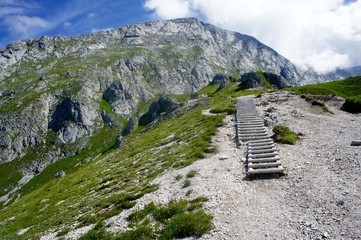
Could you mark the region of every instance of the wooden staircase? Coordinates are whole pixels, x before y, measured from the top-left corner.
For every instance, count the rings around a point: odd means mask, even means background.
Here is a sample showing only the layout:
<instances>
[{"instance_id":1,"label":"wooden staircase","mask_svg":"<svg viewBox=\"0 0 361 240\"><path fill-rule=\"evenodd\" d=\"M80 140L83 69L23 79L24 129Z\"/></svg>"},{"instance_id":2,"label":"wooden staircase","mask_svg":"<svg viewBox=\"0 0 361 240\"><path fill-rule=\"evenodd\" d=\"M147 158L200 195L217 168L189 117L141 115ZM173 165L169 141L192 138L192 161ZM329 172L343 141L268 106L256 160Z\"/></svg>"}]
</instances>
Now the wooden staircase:
<instances>
[{"instance_id":1,"label":"wooden staircase","mask_svg":"<svg viewBox=\"0 0 361 240\"><path fill-rule=\"evenodd\" d=\"M282 174L284 171L276 148L273 140L269 134L267 129L264 124L263 120L257 111L254 103L253 96L248 96L244 97L237 98L236 115L236 131L238 145L246 145L246 173L249 178L251 178L255 175L276 174Z\"/></svg>"}]
</instances>

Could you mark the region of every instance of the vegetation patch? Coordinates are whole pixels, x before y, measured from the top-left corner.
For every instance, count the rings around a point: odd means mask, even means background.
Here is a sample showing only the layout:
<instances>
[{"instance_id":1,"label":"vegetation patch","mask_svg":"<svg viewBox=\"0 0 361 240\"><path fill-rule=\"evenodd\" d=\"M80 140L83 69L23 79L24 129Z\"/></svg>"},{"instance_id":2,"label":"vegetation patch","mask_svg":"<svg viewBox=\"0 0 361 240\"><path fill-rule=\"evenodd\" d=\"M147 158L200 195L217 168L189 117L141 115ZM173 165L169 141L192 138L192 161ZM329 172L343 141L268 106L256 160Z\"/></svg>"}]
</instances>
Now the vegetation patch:
<instances>
[{"instance_id":1,"label":"vegetation patch","mask_svg":"<svg viewBox=\"0 0 361 240\"><path fill-rule=\"evenodd\" d=\"M183 176L179 174L175 176L175 179L178 181L182 179L183 177Z\"/></svg>"},{"instance_id":2,"label":"vegetation patch","mask_svg":"<svg viewBox=\"0 0 361 240\"><path fill-rule=\"evenodd\" d=\"M181 168L189 165L198 159L203 157L205 152L209 151L211 139L224 118L226 114L212 115L201 114L203 110L213 108L235 108L236 98L239 96L259 93L259 90L253 91L239 91L237 83L228 82L225 88L211 94L200 95L197 106L191 109L187 108L180 108L177 114L171 115L152 128L145 132L131 134L124 145L117 149L112 148L115 136L121 131L121 127L116 131L110 127L105 127L95 132L93 137L89 139L85 148L80 150L78 155L62 160L48 168L25 185L18 199L0 210L0 236L5 239L18 239L17 232L22 229L31 228L20 237L24 239L37 239L45 233L51 231L57 231L64 234L71 229L75 229L92 224L99 224L87 235L87 239L109 239L105 231L106 227L101 225L104 220L134 206L136 200L148 193L156 190L158 186L150 183L169 168ZM134 222L132 230L121 234L121 239L164 239L185 236L198 236L211 226L211 217L200 208L201 202L188 201L186 211L158 220L158 214L152 210L138 221ZM109 104L103 100L100 104L100 110L112 114L112 110ZM67 175L62 178L54 178L54 173L63 169ZM75 143L69 147L76 149L80 143ZM195 223L190 226L181 222L186 221ZM219 86L211 86L216 91ZM8 164L7 168L11 170L12 166ZM157 216L155 222L151 216ZM27 159L31 160L31 156L27 155Z\"/></svg>"},{"instance_id":3,"label":"vegetation patch","mask_svg":"<svg viewBox=\"0 0 361 240\"><path fill-rule=\"evenodd\" d=\"M328 109L324 102L322 102L316 99L315 98L308 95L303 95L305 94L301 95L301 99L302 98L309 102L314 106L320 106L322 108L324 112L332 113L333 115L333 112Z\"/></svg>"},{"instance_id":4,"label":"vegetation patch","mask_svg":"<svg viewBox=\"0 0 361 240\"><path fill-rule=\"evenodd\" d=\"M191 184L191 180L189 179L185 179L183 183L183 186L181 187L185 188L189 187Z\"/></svg>"},{"instance_id":5,"label":"vegetation patch","mask_svg":"<svg viewBox=\"0 0 361 240\"><path fill-rule=\"evenodd\" d=\"M343 97L347 100L341 110L343 110L354 113L361 112L361 77L354 77L343 80L335 81L325 83L309 85L293 88L288 89L293 91L300 95L304 94L319 95L332 94Z\"/></svg>"},{"instance_id":6,"label":"vegetation patch","mask_svg":"<svg viewBox=\"0 0 361 240\"><path fill-rule=\"evenodd\" d=\"M76 157L86 156L81 167L65 170L67 175L63 178L55 179L52 175L56 169L65 167L66 160L59 162L59 166L44 171L44 176L28 183L25 187L23 193L19 199L0 210L0 236L11 239L17 238L16 234L19 230L32 226L32 228L21 236L26 239L36 239L45 231L49 229L60 231L72 224L86 225L104 220L134 206L134 201L147 193L157 189L157 185L150 185L150 182L167 169L187 166L203 156L204 152L208 147L212 136L223 119L224 115L208 116L202 114L202 110L210 107L206 104L190 110L186 109L178 114L170 117L161 122L155 127L142 134L135 133L129 137L128 143L118 149L107 151L98 156L94 155L90 160L86 160L89 156L77 155ZM94 150L88 153L99 152L98 147L111 146L102 142L111 139L105 130L104 135L98 134L90 142ZM13 216L17 217L11 221L5 221ZM42 199L50 199L43 203Z\"/></svg>"},{"instance_id":7,"label":"vegetation patch","mask_svg":"<svg viewBox=\"0 0 361 240\"><path fill-rule=\"evenodd\" d=\"M279 143L294 145L299 138L299 137L295 132L291 131L288 127L281 125L276 125L275 127L274 125L273 132L275 133L274 140Z\"/></svg>"},{"instance_id":8,"label":"vegetation patch","mask_svg":"<svg viewBox=\"0 0 361 240\"><path fill-rule=\"evenodd\" d=\"M208 198L200 197L190 201L186 200L172 201L166 206L156 205L153 203L148 204L145 208L139 211L135 212L128 216L129 226L134 228L132 230L122 233L119 237L119 239L169 239L191 237L200 237L212 228L212 216L208 214L202 209L203 203Z\"/></svg>"},{"instance_id":9,"label":"vegetation patch","mask_svg":"<svg viewBox=\"0 0 361 240\"><path fill-rule=\"evenodd\" d=\"M230 115L235 114L236 110L234 105L233 107L218 108L214 108L210 109L210 113L218 114L223 113L227 113L225 114Z\"/></svg>"},{"instance_id":10,"label":"vegetation patch","mask_svg":"<svg viewBox=\"0 0 361 240\"><path fill-rule=\"evenodd\" d=\"M197 171L193 169L194 170L190 170L186 175L187 178L191 178L194 177L197 173Z\"/></svg>"},{"instance_id":11,"label":"vegetation patch","mask_svg":"<svg viewBox=\"0 0 361 240\"><path fill-rule=\"evenodd\" d=\"M258 71L257 70L256 75L260 80L263 86L267 89L271 89L273 88L269 81L266 78L263 72Z\"/></svg>"}]
</instances>

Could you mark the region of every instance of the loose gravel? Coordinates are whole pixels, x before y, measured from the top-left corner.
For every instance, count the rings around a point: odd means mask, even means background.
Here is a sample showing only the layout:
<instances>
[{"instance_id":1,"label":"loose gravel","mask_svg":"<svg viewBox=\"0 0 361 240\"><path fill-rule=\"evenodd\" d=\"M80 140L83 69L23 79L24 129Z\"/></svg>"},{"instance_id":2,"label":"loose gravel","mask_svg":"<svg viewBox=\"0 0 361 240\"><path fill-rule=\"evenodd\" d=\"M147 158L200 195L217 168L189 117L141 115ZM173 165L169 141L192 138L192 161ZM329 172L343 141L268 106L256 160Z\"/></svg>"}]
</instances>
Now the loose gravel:
<instances>
[{"instance_id":1,"label":"loose gravel","mask_svg":"<svg viewBox=\"0 0 361 240\"><path fill-rule=\"evenodd\" d=\"M205 209L214 216L214 226L211 232L199 239L361 239L361 146L351 146L352 141L361 140L361 115L351 114L338 110L343 100L335 97L325 104L335 113L324 113L321 107L313 106L298 96L285 91L265 94L255 100L257 108L271 129L274 124L284 124L302 137L295 145L277 145L282 163L286 170L286 175L280 178L262 178L250 181L245 178L244 159L244 147L235 145L235 120L233 116L227 116L211 142L218 149L217 153L208 155L185 168L169 171L155 180L159 185L159 189L138 200L135 208L123 212L107 221L112 232L118 232L127 228L126 216L131 212L142 208L150 202L166 204L173 199L190 199L200 196L207 196L209 200L205 204ZM187 173L192 170L196 170L197 174L191 178L191 185L183 189L183 183ZM179 180L175 180L178 175L183 177Z\"/></svg>"}]
</instances>

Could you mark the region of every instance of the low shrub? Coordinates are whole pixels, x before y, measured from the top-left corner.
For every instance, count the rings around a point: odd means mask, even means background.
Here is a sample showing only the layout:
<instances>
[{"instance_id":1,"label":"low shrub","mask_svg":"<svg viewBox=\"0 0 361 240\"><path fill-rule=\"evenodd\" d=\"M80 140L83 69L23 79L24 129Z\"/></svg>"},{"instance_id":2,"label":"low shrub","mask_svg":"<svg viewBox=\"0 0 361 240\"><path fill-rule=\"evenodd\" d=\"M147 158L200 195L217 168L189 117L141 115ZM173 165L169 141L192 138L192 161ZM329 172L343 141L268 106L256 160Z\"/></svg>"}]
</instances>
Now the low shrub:
<instances>
[{"instance_id":1,"label":"low shrub","mask_svg":"<svg viewBox=\"0 0 361 240\"><path fill-rule=\"evenodd\" d=\"M214 108L210 109L210 113L216 114L220 114L227 113L225 114L230 115L235 114L236 110L235 106L234 108L228 107L224 107L226 108Z\"/></svg>"},{"instance_id":2,"label":"low shrub","mask_svg":"<svg viewBox=\"0 0 361 240\"><path fill-rule=\"evenodd\" d=\"M186 193L185 196L187 196L187 197L191 195L193 193L193 189L189 189Z\"/></svg>"},{"instance_id":3,"label":"low shrub","mask_svg":"<svg viewBox=\"0 0 361 240\"><path fill-rule=\"evenodd\" d=\"M194 177L197 173L197 171L193 169L194 170L190 170L186 175L187 178L191 178Z\"/></svg>"},{"instance_id":4,"label":"low shrub","mask_svg":"<svg viewBox=\"0 0 361 240\"><path fill-rule=\"evenodd\" d=\"M276 125L275 127L274 125L273 132L275 133L274 138L275 141L281 143L287 144L294 145L299 138L299 137L295 132L291 131L288 127L281 125Z\"/></svg>"},{"instance_id":5,"label":"low shrub","mask_svg":"<svg viewBox=\"0 0 361 240\"><path fill-rule=\"evenodd\" d=\"M97 240L101 239L104 240L114 240L114 235L106 231L104 226L102 223L98 223L95 227L86 234L79 239L82 240Z\"/></svg>"},{"instance_id":6,"label":"low shrub","mask_svg":"<svg viewBox=\"0 0 361 240\"><path fill-rule=\"evenodd\" d=\"M175 216L171 218L168 224L163 233L160 237L160 239L165 239L182 238L194 236L199 237L201 236L210 230L212 226L212 216L205 213L203 209L196 212L187 213L183 213Z\"/></svg>"},{"instance_id":7,"label":"low shrub","mask_svg":"<svg viewBox=\"0 0 361 240\"><path fill-rule=\"evenodd\" d=\"M115 239L120 240L135 240L133 239L141 240L156 239L156 236L154 232L152 227L148 224L144 225L141 225L136 228L132 230L130 230L121 234Z\"/></svg>"},{"instance_id":8,"label":"low shrub","mask_svg":"<svg viewBox=\"0 0 361 240\"><path fill-rule=\"evenodd\" d=\"M189 187L191 185L191 181L189 179L185 179L183 183L183 186L181 187L185 188Z\"/></svg>"},{"instance_id":9,"label":"low shrub","mask_svg":"<svg viewBox=\"0 0 361 240\"><path fill-rule=\"evenodd\" d=\"M329 110L325 104L325 103L322 102L308 95L301 95L301 99L302 98L311 103L313 107L314 106L318 106L322 107L322 108L324 112L333 113L333 112Z\"/></svg>"},{"instance_id":10,"label":"low shrub","mask_svg":"<svg viewBox=\"0 0 361 240\"><path fill-rule=\"evenodd\" d=\"M148 204L145 208L129 215L127 219L132 224L128 225L135 228L124 232L117 236L116 239L128 240L129 239L171 239L189 237L200 237L211 229L213 217L205 212L202 208L204 202L208 200L206 197L198 197L198 198L191 200L170 201L167 205L156 205L153 203Z\"/></svg>"}]
</instances>

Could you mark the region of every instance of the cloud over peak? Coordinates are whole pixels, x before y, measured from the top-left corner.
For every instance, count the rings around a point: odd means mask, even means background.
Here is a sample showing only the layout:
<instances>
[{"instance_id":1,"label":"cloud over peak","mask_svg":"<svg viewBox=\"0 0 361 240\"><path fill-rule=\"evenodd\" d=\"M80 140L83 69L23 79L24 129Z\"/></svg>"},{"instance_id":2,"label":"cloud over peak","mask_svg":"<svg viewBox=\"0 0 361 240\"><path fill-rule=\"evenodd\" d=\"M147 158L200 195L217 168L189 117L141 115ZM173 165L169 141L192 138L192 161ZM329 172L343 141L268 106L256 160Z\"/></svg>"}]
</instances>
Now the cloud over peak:
<instances>
[{"instance_id":1,"label":"cloud over peak","mask_svg":"<svg viewBox=\"0 0 361 240\"><path fill-rule=\"evenodd\" d=\"M153 0L149 1L146 1L144 5L145 8L149 10L154 10L156 16L161 18L164 19L187 17L191 15L193 6L191 6L191 2L189 1L175 0Z\"/></svg>"},{"instance_id":2,"label":"cloud over peak","mask_svg":"<svg viewBox=\"0 0 361 240\"><path fill-rule=\"evenodd\" d=\"M251 35L273 48L302 68L313 68L321 73L333 70L337 67L348 67L352 65L361 65L361 14L361 1L347 0L315 0L291 0L287 1L281 0L254 0L250 1L244 0L146 0L144 4L145 8L152 11L158 18L165 19L182 17L195 16L220 27Z\"/></svg>"}]
</instances>

